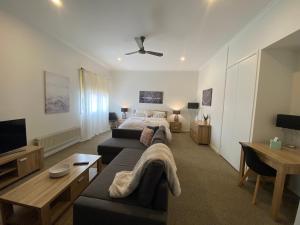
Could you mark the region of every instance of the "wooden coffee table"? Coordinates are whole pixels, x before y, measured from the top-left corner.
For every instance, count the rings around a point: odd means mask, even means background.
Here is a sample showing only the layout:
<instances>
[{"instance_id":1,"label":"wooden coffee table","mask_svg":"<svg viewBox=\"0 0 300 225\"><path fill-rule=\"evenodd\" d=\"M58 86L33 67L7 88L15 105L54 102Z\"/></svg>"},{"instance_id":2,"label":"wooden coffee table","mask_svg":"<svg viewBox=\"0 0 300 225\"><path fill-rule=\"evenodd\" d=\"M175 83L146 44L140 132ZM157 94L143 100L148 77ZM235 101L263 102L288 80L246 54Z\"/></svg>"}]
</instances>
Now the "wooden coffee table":
<instances>
[{"instance_id":1,"label":"wooden coffee table","mask_svg":"<svg viewBox=\"0 0 300 225\"><path fill-rule=\"evenodd\" d=\"M55 222L62 214L77 198L80 194L98 174L101 170L101 156L85 154L74 154L59 163L68 163L71 167L69 175L59 178L49 178L48 170L45 171L17 187L4 194L0 198L1 210L3 225L19 224L42 225L49 225ZM73 162L79 162L81 161L88 161L89 165L73 166Z\"/></svg>"}]
</instances>

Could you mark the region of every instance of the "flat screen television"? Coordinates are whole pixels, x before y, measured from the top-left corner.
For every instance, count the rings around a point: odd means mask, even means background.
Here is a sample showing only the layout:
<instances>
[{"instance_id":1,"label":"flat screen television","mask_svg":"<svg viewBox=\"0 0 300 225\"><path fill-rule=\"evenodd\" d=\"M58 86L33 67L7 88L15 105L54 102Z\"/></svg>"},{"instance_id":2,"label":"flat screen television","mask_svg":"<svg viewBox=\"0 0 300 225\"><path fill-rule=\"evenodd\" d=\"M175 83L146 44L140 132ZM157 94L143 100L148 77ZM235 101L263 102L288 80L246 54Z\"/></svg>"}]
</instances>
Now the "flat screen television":
<instances>
[{"instance_id":1,"label":"flat screen television","mask_svg":"<svg viewBox=\"0 0 300 225\"><path fill-rule=\"evenodd\" d=\"M278 127L290 129L296 130L300 130L300 116L294 115L279 114L277 115L276 126Z\"/></svg>"},{"instance_id":2,"label":"flat screen television","mask_svg":"<svg viewBox=\"0 0 300 225\"><path fill-rule=\"evenodd\" d=\"M25 146L27 145L26 128L26 124L25 119L16 119L18 120L1 121L0 124L0 155L2 154L6 154L18 151L22 150L20 148Z\"/></svg>"}]
</instances>

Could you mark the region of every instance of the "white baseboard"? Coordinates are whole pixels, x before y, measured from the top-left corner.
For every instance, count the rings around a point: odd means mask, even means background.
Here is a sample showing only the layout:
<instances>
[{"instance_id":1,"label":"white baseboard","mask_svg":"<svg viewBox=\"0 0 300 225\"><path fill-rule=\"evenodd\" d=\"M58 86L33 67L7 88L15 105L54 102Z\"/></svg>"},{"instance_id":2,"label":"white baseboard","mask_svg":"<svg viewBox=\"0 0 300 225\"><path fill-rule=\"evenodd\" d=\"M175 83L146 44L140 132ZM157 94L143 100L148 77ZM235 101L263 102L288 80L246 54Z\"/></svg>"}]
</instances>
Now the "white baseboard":
<instances>
[{"instance_id":1,"label":"white baseboard","mask_svg":"<svg viewBox=\"0 0 300 225\"><path fill-rule=\"evenodd\" d=\"M209 147L214 150L218 155L219 153L219 149L215 146L211 144L210 143Z\"/></svg>"}]
</instances>

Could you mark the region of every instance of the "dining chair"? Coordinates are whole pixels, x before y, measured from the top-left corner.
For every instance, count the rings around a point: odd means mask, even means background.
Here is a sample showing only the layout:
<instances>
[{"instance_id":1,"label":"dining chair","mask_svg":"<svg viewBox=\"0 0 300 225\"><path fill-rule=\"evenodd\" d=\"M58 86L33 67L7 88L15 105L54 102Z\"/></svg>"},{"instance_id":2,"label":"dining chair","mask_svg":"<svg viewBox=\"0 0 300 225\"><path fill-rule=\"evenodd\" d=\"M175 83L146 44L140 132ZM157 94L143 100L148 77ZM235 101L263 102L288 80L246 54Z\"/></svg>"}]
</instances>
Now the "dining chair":
<instances>
[{"instance_id":1,"label":"dining chair","mask_svg":"<svg viewBox=\"0 0 300 225\"><path fill-rule=\"evenodd\" d=\"M253 149L241 142L240 143L244 152L244 153L246 164L248 167L248 169L245 174L241 179L238 186L242 186L247 177L248 177L252 174L253 174L257 176L256 182L255 189L252 201L253 204L256 204L256 199L257 195L262 179L266 178L267 179L274 179L276 176L276 170L271 167L265 163L261 161Z\"/></svg>"}]
</instances>

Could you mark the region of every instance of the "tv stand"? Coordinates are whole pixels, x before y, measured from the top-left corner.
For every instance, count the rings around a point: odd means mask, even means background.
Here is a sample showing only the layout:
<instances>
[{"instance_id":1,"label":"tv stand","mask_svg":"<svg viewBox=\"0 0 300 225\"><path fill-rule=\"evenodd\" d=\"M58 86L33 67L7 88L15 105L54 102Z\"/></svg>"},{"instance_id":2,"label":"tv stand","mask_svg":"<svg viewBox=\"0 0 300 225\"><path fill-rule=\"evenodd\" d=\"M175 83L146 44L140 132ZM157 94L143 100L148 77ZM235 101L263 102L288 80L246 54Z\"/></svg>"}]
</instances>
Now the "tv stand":
<instances>
[{"instance_id":1,"label":"tv stand","mask_svg":"<svg viewBox=\"0 0 300 225\"><path fill-rule=\"evenodd\" d=\"M29 174L42 168L43 166L43 148L39 146L27 146L16 150L14 153L0 156L0 190L12 183L20 179Z\"/></svg>"}]
</instances>

